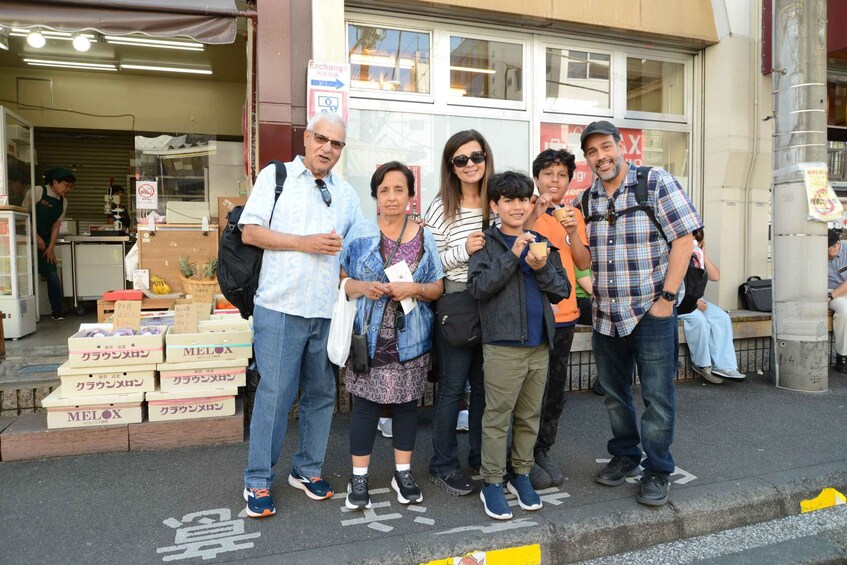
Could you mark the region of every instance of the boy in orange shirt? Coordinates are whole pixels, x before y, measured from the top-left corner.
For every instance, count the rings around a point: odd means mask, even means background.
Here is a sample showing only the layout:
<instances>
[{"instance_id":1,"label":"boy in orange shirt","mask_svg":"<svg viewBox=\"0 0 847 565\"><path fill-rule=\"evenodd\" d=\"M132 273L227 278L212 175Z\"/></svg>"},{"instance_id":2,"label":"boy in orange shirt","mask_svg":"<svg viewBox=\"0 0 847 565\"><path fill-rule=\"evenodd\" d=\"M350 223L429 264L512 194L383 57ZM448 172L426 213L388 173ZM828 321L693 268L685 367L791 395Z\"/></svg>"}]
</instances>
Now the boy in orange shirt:
<instances>
[{"instance_id":1,"label":"boy in orange shirt","mask_svg":"<svg viewBox=\"0 0 847 565\"><path fill-rule=\"evenodd\" d=\"M579 314L575 291L568 298L553 306L556 324L553 346L549 351L549 362L548 377L542 406L538 437L534 449L535 464L530 473L530 481L536 490L560 485L563 481L563 474L548 452L555 443L559 421L566 399L565 392L569 356L573 340L574 330ZM540 195L536 202L533 214L536 218L532 229L545 236L558 251L563 266L566 270L571 288L576 288L575 266L571 253L569 237L561 222L555 218L554 213L561 205L575 169L575 156L568 151L547 149L536 157L532 165L533 178ZM587 244L585 224L580 214L569 207L573 214L577 214L578 224L577 232L583 243Z\"/></svg>"}]
</instances>

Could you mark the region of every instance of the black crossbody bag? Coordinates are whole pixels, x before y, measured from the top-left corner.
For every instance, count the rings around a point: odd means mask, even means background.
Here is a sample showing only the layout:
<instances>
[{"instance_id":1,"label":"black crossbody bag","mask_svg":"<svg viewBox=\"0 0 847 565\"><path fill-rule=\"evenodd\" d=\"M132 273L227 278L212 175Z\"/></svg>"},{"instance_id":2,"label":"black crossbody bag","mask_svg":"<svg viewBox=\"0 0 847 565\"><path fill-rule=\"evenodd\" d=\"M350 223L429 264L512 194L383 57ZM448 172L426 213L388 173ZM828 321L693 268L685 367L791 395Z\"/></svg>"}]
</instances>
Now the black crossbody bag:
<instances>
[{"instance_id":1,"label":"black crossbody bag","mask_svg":"<svg viewBox=\"0 0 847 565\"><path fill-rule=\"evenodd\" d=\"M363 333L359 334L354 329L351 339L351 348L348 363L349 367L356 373L364 374L369 371L370 361L368 353L367 333L373 311L376 301L371 301L370 307L361 329ZM408 216L406 216L399 236L394 249L383 265L383 270L391 265L391 263L401 243L408 221Z\"/></svg>"}]
</instances>

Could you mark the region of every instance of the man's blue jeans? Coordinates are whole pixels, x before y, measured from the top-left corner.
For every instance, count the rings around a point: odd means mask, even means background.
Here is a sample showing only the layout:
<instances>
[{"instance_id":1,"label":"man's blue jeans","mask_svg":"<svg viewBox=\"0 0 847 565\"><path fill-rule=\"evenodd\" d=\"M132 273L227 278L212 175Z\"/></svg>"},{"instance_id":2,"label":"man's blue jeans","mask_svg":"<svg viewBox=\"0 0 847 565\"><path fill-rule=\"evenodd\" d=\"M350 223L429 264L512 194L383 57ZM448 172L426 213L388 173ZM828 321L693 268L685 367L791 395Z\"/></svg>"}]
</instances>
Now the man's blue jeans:
<instances>
[{"instance_id":1,"label":"man's blue jeans","mask_svg":"<svg viewBox=\"0 0 847 565\"><path fill-rule=\"evenodd\" d=\"M330 319L310 319L289 315L257 306L254 311L254 354L260 376L252 413L247 467L244 472L245 485L249 488L269 488L275 476L273 469L279 458L287 427L289 412L301 388L302 392L299 403L299 439L298 448L292 459L292 470L306 477L320 476L326 449L335 401L336 382L326 352Z\"/></svg>"},{"instance_id":2,"label":"man's blue jeans","mask_svg":"<svg viewBox=\"0 0 847 565\"><path fill-rule=\"evenodd\" d=\"M62 314L63 306L63 296L60 278L55 268L42 273L46 280L47 284L49 302L51 307L51 312L53 316L59 316Z\"/></svg>"},{"instance_id":3,"label":"man's blue jeans","mask_svg":"<svg viewBox=\"0 0 847 565\"><path fill-rule=\"evenodd\" d=\"M482 419L485 408L482 345L463 348L451 348L444 343L440 325L436 323L433 334L433 347L441 359L441 365L433 417L432 439L434 452L430 462L430 474L444 477L460 470L456 425L462 399L464 394L466 382L470 381L471 391L470 395L468 431L469 441L469 466L475 470L481 467Z\"/></svg>"},{"instance_id":4,"label":"man's blue jeans","mask_svg":"<svg viewBox=\"0 0 847 565\"><path fill-rule=\"evenodd\" d=\"M673 440L676 404L674 382L678 356L678 330L676 314L666 318L657 318L648 313L643 316L632 333L625 337L611 337L593 331L593 348L599 379L606 392L604 400L614 438L608 442L608 453L636 462L641 460L640 442L647 457L643 465L645 470L670 475L674 470L675 464L669 450ZM641 419L641 431L640 438L632 392L633 370L637 365L645 409Z\"/></svg>"}]
</instances>

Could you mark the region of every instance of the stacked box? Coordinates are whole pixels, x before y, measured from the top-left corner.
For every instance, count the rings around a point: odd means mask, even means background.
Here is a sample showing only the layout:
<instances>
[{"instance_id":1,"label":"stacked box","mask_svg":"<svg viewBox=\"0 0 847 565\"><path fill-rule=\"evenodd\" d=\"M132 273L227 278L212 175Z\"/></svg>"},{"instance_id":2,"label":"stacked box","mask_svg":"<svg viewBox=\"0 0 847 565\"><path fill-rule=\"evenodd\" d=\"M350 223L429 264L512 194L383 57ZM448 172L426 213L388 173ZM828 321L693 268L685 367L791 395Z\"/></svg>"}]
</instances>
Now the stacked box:
<instances>
[{"instance_id":1,"label":"stacked box","mask_svg":"<svg viewBox=\"0 0 847 565\"><path fill-rule=\"evenodd\" d=\"M54 429L80 427L109 426L125 425L142 422L143 412L142 404L144 393L140 392L118 394L79 396L70 398L64 397L61 385L48 396L42 400L42 405L47 411L47 429Z\"/></svg>"},{"instance_id":2,"label":"stacked box","mask_svg":"<svg viewBox=\"0 0 847 565\"><path fill-rule=\"evenodd\" d=\"M179 363L199 361L248 360L252 355L252 331L248 323L244 320L223 319L219 320L206 320L198 322L198 332L186 333L168 333L166 337L166 357L168 363Z\"/></svg>"},{"instance_id":3,"label":"stacked box","mask_svg":"<svg viewBox=\"0 0 847 565\"><path fill-rule=\"evenodd\" d=\"M93 396L153 391L156 387L156 364L103 367L75 368L70 366L70 362L65 362L58 369L58 373L61 383L62 398L77 398L83 396Z\"/></svg>"},{"instance_id":4,"label":"stacked box","mask_svg":"<svg viewBox=\"0 0 847 565\"><path fill-rule=\"evenodd\" d=\"M152 422L231 416L235 414L235 398L237 394L237 387L228 388L197 390L174 391L170 392L155 391L146 393L146 398L148 406L148 420Z\"/></svg>"},{"instance_id":5,"label":"stacked box","mask_svg":"<svg viewBox=\"0 0 847 565\"><path fill-rule=\"evenodd\" d=\"M201 361L181 363L166 363L158 365L160 388L160 392L175 392L204 390L239 387L245 386L247 361L242 359L209 362Z\"/></svg>"},{"instance_id":6,"label":"stacked box","mask_svg":"<svg viewBox=\"0 0 847 565\"><path fill-rule=\"evenodd\" d=\"M117 336L94 336L90 334L99 332L108 333L113 331L111 324L82 325L80 331L68 338L69 366L73 368L93 368L135 365L147 365L164 362L164 338L168 328L164 326L150 326L141 331L149 329L160 332L156 334Z\"/></svg>"}]
</instances>

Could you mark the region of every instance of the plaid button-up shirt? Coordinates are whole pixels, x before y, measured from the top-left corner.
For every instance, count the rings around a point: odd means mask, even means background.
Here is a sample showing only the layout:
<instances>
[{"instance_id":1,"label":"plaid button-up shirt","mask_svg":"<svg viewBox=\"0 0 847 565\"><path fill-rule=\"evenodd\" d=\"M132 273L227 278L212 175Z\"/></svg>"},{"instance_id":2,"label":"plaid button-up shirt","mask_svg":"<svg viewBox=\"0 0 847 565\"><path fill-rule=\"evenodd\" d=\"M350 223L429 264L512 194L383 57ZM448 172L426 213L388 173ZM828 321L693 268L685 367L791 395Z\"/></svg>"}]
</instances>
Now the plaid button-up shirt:
<instances>
[{"instance_id":1,"label":"plaid button-up shirt","mask_svg":"<svg viewBox=\"0 0 847 565\"><path fill-rule=\"evenodd\" d=\"M613 226L605 219L590 222L586 225L592 261L594 298L593 302L594 330L609 336L628 336L661 293L668 266L670 248L647 215L638 211L617 218ZM655 189L648 191L648 204L652 209L669 242L691 233L703 225L690 200L676 179L669 172L654 167L650 173L651 182L655 178ZM636 166L631 164L622 187L615 191L611 200L607 195L600 179L595 179L590 188L587 216L594 214L606 215L610 202L614 199L613 209L619 212L637 205L635 194L637 183Z\"/></svg>"}]
</instances>

